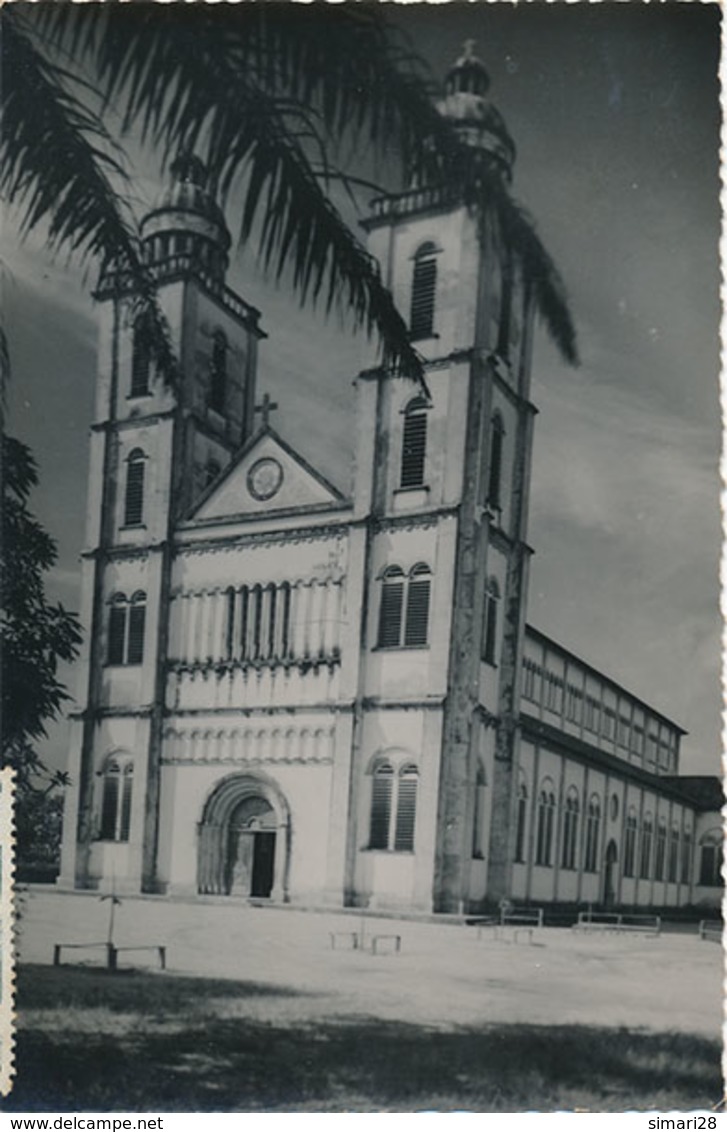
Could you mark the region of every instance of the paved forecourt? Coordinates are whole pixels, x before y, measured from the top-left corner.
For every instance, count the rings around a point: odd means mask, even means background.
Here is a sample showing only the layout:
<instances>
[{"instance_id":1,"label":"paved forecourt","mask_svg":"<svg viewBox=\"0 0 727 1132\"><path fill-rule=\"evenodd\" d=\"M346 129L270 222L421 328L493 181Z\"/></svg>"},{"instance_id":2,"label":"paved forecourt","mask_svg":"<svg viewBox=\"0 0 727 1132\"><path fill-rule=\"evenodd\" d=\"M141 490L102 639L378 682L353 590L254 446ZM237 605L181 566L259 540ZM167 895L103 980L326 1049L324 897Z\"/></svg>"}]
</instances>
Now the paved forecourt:
<instances>
[{"instance_id":1,"label":"paved forecourt","mask_svg":"<svg viewBox=\"0 0 727 1132\"><path fill-rule=\"evenodd\" d=\"M580 1023L690 1032L716 1037L721 1033L723 992L721 947L698 937L697 930L653 937L637 934L584 933L544 928L514 943L457 923L404 920L330 912L309 912L275 906L254 907L225 900L171 901L160 898L124 898L115 911L114 941L120 948L151 944L166 946L167 973L236 979L288 988L295 995L249 997L250 1015L277 1021L357 1014L445 1027L498 1021L549 1024ZM24 897L17 949L20 962L51 963L55 944L106 940L110 905L94 893L63 893L31 888ZM121 953L119 964L154 967L154 952ZM376 935L401 936L401 953L384 943L377 955L370 948ZM103 963L101 949L71 953L74 961ZM343 933L364 932L364 949L352 950ZM331 933L340 933L332 948Z\"/></svg>"}]
</instances>

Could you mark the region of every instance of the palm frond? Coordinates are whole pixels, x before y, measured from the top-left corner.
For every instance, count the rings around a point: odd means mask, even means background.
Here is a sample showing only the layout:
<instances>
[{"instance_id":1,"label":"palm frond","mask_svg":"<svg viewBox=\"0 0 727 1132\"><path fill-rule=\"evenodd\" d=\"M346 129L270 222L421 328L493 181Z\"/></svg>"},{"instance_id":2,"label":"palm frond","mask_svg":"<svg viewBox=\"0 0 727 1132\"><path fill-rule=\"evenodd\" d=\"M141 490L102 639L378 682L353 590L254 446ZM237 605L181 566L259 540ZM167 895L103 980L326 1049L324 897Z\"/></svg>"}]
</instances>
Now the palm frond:
<instances>
[{"instance_id":1,"label":"palm frond","mask_svg":"<svg viewBox=\"0 0 727 1132\"><path fill-rule=\"evenodd\" d=\"M110 138L99 117L74 94L72 84L80 81L44 56L14 10L7 6L0 15L2 26L0 65L2 69L2 131L0 135L0 188L9 203L22 207L21 234L26 234L44 220L48 225L48 240L51 250L62 248L75 252L82 261L93 258L103 269L122 264L133 277L152 324L155 362L168 381L174 379L177 369L166 321L157 302L154 285L142 262L131 216L114 181L123 186L128 180L119 148Z\"/></svg>"}]
</instances>

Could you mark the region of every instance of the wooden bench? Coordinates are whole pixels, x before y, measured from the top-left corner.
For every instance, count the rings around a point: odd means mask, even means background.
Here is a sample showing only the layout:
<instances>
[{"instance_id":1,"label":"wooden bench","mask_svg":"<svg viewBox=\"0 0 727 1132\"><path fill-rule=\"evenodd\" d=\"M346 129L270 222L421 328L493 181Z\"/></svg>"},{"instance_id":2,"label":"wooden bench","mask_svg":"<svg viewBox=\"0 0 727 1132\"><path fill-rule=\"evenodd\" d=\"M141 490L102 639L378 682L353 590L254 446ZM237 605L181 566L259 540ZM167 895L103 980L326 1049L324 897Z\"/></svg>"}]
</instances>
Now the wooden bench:
<instances>
[{"instance_id":1,"label":"wooden bench","mask_svg":"<svg viewBox=\"0 0 727 1132\"><path fill-rule=\"evenodd\" d=\"M118 966L118 957L120 952L137 951L149 951L156 952L159 958L161 970L166 970L166 947L159 945L140 945L119 947L107 942L93 942L89 943L58 943L54 945L53 958L53 966L59 966L62 962L62 951L67 950L77 950L100 949L104 950L106 954L106 965L109 970L116 970Z\"/></svg>"},{"instance_id":2,"label":"wooden bench","mask_svg":"<svg viewBox=\"0 0 727 1132\"><path fill-rule=\"evenodd\" d=\"M721 922L716 920L701 920L698 929L700 939L720 943L722 942L723 926Z\"/></svg>"},{"instance_id":3,"label":"wooden bench","mask_svg":"<svg viewBox=\"0 0 727 1132\"><path fill-rule=\"evenodd\" d=\"M577 924L572 925L573 930L591 932L614 932L618 933L633 932L649 935L661 935L661 916L650 914L595 912L590 911L579 913Z\"/></svg>"},{"instance_id":4,"label":"wooden bench","mask_svg":"<svg viewBox=\"0 0 727 1132\"><path fill-rule=\"evenodd\" d=\"M337 949L337 941L350 941L350 950L358 950L360 945L358 932L337 931L329 933L330 943L333 950Z\"/></svg>"},{"instance_id":5,"label":"wooden bench","mask_svg":"<svg viewBox=\"0 0 727 1132\"><path fill-rule=\"evenodd\" d=\"M380 934L373 936L371 944L371 950L372 954L387 953L399 953L401 950L401 936L397 934ZM380 945L383 945L383 952L380 951Z\"/></svg>"}]
</instances>

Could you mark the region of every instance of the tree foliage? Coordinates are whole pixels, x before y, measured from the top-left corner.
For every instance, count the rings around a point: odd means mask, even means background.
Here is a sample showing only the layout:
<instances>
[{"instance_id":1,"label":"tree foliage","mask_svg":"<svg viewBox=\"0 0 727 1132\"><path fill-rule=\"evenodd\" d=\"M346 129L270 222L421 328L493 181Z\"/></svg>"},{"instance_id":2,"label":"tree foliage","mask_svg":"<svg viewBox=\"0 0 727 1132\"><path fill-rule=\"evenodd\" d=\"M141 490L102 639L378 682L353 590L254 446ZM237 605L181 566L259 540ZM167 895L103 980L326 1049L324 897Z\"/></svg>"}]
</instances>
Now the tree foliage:
<instances>
[{"instance_id":1,"label":"tree foliage","mask_svg":"<svg viewBox=\"0 0 727 1132\"><path fill-rule=\"evenodd\" d=\"M2 441L2 544L0 558L0 580L2 644L1 668L2 680L2 762L15 768L20 791L31 791L49 779L53 783L62 781L63 775L49 773L35 749L35 743L46 735L46 723L57 718L68 695L57 674L59 661L72 661L77 653L81 638L78 620L61 605L49 602L45 594L44 574L56 562L56 544L29 510L28 501L32 489L37 483L36 464L27 446L16 439L5 436Z\"/></svg>"}]
</instances>

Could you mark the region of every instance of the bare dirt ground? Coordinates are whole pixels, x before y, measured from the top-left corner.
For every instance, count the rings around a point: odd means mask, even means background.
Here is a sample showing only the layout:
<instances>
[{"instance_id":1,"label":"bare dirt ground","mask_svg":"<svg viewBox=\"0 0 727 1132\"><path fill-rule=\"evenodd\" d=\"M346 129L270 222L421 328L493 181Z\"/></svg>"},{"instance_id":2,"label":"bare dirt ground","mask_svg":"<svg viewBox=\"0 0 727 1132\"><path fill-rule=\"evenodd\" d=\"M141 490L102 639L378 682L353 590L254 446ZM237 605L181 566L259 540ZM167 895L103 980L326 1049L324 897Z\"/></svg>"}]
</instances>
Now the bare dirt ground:
<instances>
[{"instance_id":1,"label":"bare dirt ground","mask_svg":"<svg viewBox=\"0 0 727 1132\"><path fill-rule=\"evenodd\" d=\"M292 995L268 995L247 1001L247 1016L278 1025L304 1025L328 1018L361 1015L440 1028L494 1023L575 1024L636 1028L654 1032L676 1031L720 1039L723 1013L723 964L720 946L697 938L696 930L654 938L637 934L584 936L567 929L544 929L534 934L533 941L502 942L463 925L399 920L211 902L184 903L152 898L125 898L116 911L116 945L164 944L170 973L252 981L297 992ZM33 889L24 897L17 950L20 963L51 963L54 943L105 940L110 906L95 894L65 894ZM367 950L331 949L330 933L360 931L364 928ZM374 935L401 935L401 954L371 955L370 942ZM152 967L153 957L136 952L121 961ZM101 952L76 953L77 960L101 963Z\"/></svg>"}]
</instances>

